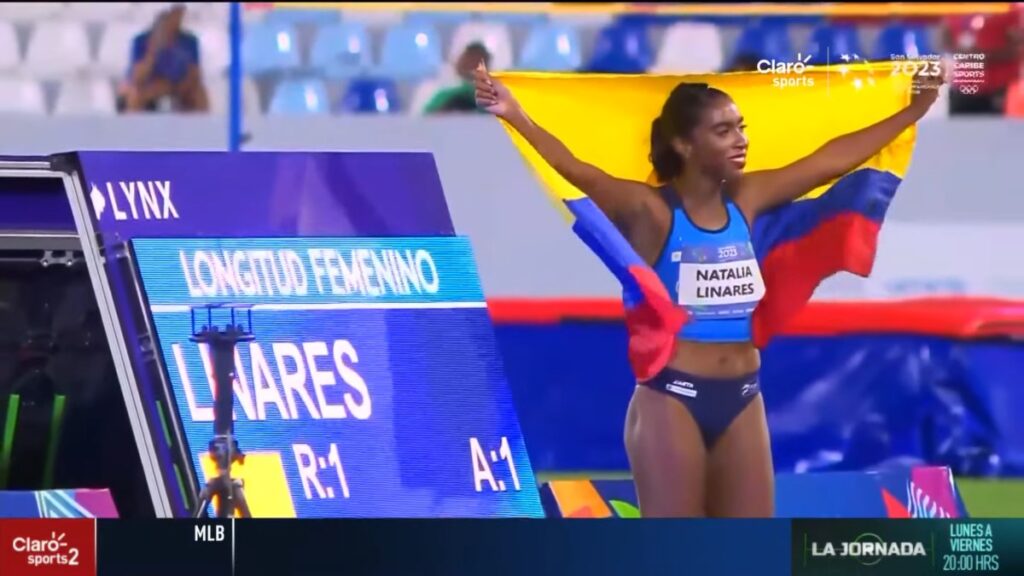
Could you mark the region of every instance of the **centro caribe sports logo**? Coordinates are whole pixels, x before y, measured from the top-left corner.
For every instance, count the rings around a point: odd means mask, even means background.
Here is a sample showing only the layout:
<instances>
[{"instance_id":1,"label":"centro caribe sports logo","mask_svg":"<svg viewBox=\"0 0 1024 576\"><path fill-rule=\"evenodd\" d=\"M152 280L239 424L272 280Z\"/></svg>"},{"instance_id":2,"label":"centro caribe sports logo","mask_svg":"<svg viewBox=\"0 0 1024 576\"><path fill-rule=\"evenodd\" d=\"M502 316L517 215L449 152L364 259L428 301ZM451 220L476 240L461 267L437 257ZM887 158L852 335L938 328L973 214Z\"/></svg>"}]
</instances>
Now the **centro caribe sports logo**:
<instances>
[{"instance_id":1,"label":"centro caribe sports logo","mask_svg":"<svg viewBox=\"0 0 1024 576\"><path fill-rule=\"evenodd\" d=\"M865 566L873 566L880 563L883 559L893 557L927 557L928 553L922 542L900 541L885 542L878 534L870 532L863 532L851 541L829 542L820 543L816 541L810 543L810 556L818 558L829 558L833 557L850 558Z\"/></svg>"},{"instance_id":2,"label":"centro caribe sports logo","mask_svg":"<svg viewBox=\"0 0 1024 576\"><path fill-rule=\"evenodd\" d=\"M781 89L800 87L812 87L816 84L814 78L806 74L815 66L811 64L812 54L804 54L798 52L793 60L762 59L757 62L756 69L757 73L773 75L772 86Z\"/></svg>"}]
</instances>

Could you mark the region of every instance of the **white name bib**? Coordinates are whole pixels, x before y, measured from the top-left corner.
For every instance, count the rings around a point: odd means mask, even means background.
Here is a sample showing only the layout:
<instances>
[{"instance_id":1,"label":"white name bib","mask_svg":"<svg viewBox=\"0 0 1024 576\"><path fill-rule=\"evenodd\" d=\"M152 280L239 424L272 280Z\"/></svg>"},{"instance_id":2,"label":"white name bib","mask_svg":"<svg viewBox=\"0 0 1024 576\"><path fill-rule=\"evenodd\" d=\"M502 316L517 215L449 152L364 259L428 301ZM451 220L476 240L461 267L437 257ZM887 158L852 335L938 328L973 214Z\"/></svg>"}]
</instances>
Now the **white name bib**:
<instances>
[{"instance_id":1,"label":"white name bib","mask_svg":"<svg viewBox=\"0 0 1024 576\"><path fill-rule=\"evenodd\" d=\"M751 246L747 244L732 244L710 248L692 248L679 253L678 304L686 308L689 313L699 316L725 318L749 315L764 296L765 288L762 276Z\"/></svg>"}]
</instances>

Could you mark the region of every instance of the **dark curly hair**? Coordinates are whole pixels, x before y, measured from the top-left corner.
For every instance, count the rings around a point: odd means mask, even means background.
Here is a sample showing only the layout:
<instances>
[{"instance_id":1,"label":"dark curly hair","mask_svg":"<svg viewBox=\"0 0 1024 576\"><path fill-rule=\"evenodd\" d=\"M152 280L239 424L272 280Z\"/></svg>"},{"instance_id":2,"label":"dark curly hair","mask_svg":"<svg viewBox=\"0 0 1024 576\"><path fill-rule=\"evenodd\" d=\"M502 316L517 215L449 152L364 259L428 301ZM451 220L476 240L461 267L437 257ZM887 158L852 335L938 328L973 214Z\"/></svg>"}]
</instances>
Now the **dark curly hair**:
<instances>
[{"instance_id":1,"label":"dark curly hair","mask_svg":"<svg viewBox=\"0 0 1024 576\"><path fill-rule=\"evenodd\" d=\"M709 104L720 98L729 98L725 92L702 83L689 83L683 82L674 88L664 104L660 116L654 119L651 129L651 145L649 158L660 183L667 183L683 172L683 159L673 148L671 142L674 137L684 137L689 135L699 122L702 113Z\"/></svg>"}]
</instances>

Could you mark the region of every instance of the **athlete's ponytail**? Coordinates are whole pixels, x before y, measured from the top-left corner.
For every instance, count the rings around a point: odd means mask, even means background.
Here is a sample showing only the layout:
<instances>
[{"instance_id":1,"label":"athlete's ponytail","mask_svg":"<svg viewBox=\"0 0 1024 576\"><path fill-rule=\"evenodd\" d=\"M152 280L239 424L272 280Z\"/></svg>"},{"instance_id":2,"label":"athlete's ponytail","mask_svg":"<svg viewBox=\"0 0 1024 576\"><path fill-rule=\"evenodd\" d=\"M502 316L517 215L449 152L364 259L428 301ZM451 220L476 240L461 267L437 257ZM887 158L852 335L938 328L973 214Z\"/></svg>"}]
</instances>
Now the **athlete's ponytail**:
<instances>
[{"instance_id":1,"label":"athlete's ponytail","mask_svg":"<svg viewBox=\"0 0 1024 576\"><path fill-rule=\"evenodd\" d=\"M727 97L727 93L702 83L683 83L676 86L664 104L661 114L652 122L651 133L651 147L649 157L659 183L668 183L682 173L684 166L684 159L673 147L672 140L676 138L686 138L698 124L702 113L708 104L719 97Z\"/></svg>"},{"instance_id":2,"label":"athlete's ponytail","mask_svg":"<svg viewBox=\"0 0 1024 576\"><path fill-rule=\"evenodd\" d=\"M671 135L665 128L664 119L660 116L654 119L651 129L651 145L649 158L659 183L666 183L670 181L682 172L683 159L673 148L671 144Z\"/></svg>"}]
</instances>

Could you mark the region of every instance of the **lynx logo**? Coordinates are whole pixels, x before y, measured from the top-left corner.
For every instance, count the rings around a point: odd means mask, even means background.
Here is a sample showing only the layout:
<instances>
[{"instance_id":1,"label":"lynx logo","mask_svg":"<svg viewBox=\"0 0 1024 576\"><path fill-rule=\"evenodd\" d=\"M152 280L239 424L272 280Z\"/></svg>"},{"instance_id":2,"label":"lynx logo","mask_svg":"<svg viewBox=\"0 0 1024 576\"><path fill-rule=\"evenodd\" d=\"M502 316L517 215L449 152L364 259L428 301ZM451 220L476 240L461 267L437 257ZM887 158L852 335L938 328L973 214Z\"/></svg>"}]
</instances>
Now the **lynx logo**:
<instances>
[{"instance_id":1,"label":"lynx logo","mask_svg":"<svg viewBox=\"0 0 1024 576\"><path fill-rule=\"evenodd\" d=\"M924 546L921 542L885 542L879 535L872 533L863 533L851 542L840 542L836 544L829 542L821 543L812 541L810 552L813 557L848 557L854 559L863 565L870 566L877 564L887 557L912 557L916 556L927 557L927 553Z\"/></svg>"},{"instance_id":2,"label":"lynx logo","mask_svg":"<svg viewBox=\"0 0 1024 576\"><path fill-rule=\"evenodd\" d=\"M106 182L103 186L92 185L90 196L96 219L100 220L108 205L116 220L155 220L178 219L179 215L172 199L171 182L164 180L141 180L137 181L126 181Z\"/></svg>"}]
</instances>

